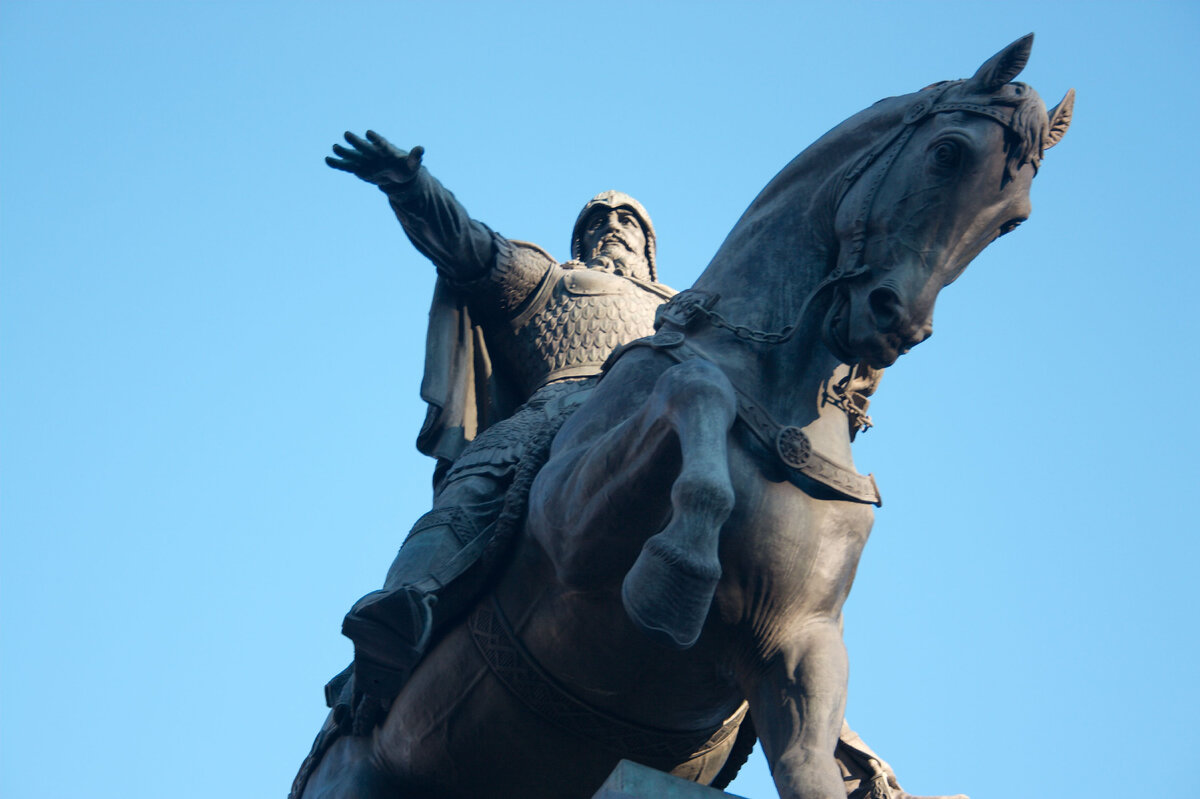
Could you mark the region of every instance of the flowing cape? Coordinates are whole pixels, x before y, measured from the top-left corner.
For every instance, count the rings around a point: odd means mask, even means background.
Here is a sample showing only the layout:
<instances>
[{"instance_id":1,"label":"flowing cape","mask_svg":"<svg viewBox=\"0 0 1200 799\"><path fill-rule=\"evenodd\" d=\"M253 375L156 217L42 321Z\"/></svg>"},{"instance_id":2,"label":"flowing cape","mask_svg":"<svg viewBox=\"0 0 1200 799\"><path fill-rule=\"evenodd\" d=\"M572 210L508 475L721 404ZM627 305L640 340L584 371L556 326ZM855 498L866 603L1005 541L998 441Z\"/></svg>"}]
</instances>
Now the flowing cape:
<instances>
[{"instance_id":1,"label":"flowing cape","mask_svg":"<svg viewBox=\"0 0 1200 799\"><path fill-rule=\"evenodd\" d=\"M436 283L430 312L426 343L425 369L420 391L421 398L429 405L426 417L417 438L417 447L420 452L435 458L453 461L473 439L489 426L511 415L522 404L518 392L503 376L494 372L483 328L472 319L466 293L454 287L448 279L440 275Z\"/></svg>"}]
</instances>

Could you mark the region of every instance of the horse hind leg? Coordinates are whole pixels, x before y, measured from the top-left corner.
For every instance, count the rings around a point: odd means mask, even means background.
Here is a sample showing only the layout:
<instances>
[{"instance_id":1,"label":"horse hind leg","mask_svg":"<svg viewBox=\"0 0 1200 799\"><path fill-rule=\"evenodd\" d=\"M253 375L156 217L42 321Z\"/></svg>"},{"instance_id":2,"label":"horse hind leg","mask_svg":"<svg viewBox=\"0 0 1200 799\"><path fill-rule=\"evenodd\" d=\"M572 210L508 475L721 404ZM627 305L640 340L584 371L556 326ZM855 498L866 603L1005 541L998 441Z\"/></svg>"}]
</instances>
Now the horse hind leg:
<instances>
[{"instance_id":1,"label":"horse hind leg","mask_svg":"<svg viewBox=\"0 0 1200 799\"><path fill-rule=\"evenodd\" d=\"M671 488L671 519L663 530L648 539L622 584L622 602L632 622L646 635L670 648L687 649L697 642L722 572L718 555L719 531L732 510L734 501L728 458L728 434L736 417L736 396L732 385L718 368L705 360L692 360L676 365L661 375L647 404L675 430L680 448L681 469Z\"/></svg>"}]
</instances>

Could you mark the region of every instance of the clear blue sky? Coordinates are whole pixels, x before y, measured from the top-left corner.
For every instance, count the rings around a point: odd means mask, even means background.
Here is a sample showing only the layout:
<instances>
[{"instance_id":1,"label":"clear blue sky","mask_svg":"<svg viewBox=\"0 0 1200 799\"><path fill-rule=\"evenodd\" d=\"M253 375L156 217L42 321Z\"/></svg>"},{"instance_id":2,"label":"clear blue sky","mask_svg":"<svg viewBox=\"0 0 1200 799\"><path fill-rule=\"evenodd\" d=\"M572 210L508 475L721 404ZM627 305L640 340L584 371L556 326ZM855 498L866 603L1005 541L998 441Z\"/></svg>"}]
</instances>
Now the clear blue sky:
<instances>
[{"instance_id":1,"label":"clear blue sky","mask_svg":"<svg viewBox=\"0 0 1200 799\"><path fill-rule=\"evenodd\" d=\"M424 410L416 398L432 269L407 243L378 192L321 163L344 129L376 128L403 145L424 144L427 164L482 221L566 258L570 226L582 202L601 189L620 188L640 198L655 216L663 281L689 286L751 198L784 163L828 128L878 99L969 74L989 55L1031 29L1038 35L1025 78L1052 104L1072 85L1079 91L1074 124L1035 182L1033 219L987 251L938 304L937 335L889 371L871 409L878 426L855 445L858 467L875 473L886 497L847 609L851 721L916 791L969 792L974 798L1180 796L1195 792L1197 638L1196 428L1187 408L1197 384L1195 256L1200 5L1179 4L751 3L558 4L6 2L0 5L0 794L9 799L283 796L324 714L320 687L351 655L338 623L352 601L378 584L405 531L427 505L430 465L412 446ZM759 757L734 789L754 799L774 795Z\"/></svg>"}]
</instances>

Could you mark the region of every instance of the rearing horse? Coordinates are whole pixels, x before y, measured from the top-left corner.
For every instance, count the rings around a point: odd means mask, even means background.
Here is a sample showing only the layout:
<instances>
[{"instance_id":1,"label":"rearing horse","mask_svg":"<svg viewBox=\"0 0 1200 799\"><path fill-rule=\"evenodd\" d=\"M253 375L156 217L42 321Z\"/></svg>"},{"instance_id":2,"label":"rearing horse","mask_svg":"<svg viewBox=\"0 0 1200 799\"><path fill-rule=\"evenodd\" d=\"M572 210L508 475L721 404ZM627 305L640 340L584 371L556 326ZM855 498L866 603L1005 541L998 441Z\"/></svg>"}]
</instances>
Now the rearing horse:
<instances>
[{"instance_id":1,"label":"rearing horse","mask_svg":"<svg viewBox=\"0 0 1200 799\"><path fill-rule=\"evenodd\" d=\"M834 754L844 710L847 670L841 613L879 501L873 480L855 473L850 446L858 420L853 389L930 335L935 298L986 245L1030 216L1029 189L1045 149L1060 141L1070 122L1073 92L1049 114L1034 90L1013 81L1029 57L1032 34L1003 49L967 80L940 83L910 95L883 100L832 130L782 169L745 212L695 286L660 309L659 333L620 350L589 400L565 423L531 489L523 534L490 595L434 646L371 736L339 738L323 751L302 792L306 799L341 797L590 797L621 756L700 782L728 782L722 771L748 707L782 798L841 799L847 794Z\"/></svg>"}]
</instances>

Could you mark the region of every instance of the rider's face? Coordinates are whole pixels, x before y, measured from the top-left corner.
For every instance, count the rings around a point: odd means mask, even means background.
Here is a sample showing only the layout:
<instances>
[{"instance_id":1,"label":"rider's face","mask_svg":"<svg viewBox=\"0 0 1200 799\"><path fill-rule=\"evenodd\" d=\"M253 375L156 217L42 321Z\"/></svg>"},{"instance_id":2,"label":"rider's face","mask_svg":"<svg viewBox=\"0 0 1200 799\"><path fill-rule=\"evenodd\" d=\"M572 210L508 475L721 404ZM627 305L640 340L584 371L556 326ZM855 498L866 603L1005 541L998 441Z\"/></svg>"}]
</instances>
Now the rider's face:
<instances>
[{"instance_id":1,"label":"rider's face","mask_svg":"<svg viewBox=\"0 0 1200 799\"><path fill-rule=\"evenodd\" d=\"M593 255L615 246L622 247L634 256L645 257L646 238L640 222L635 214L627 208L622 207L616 209L598 208L589 217L585 225L583 235L583 251L585 255Z\"/></svg>"}]
</instances>

